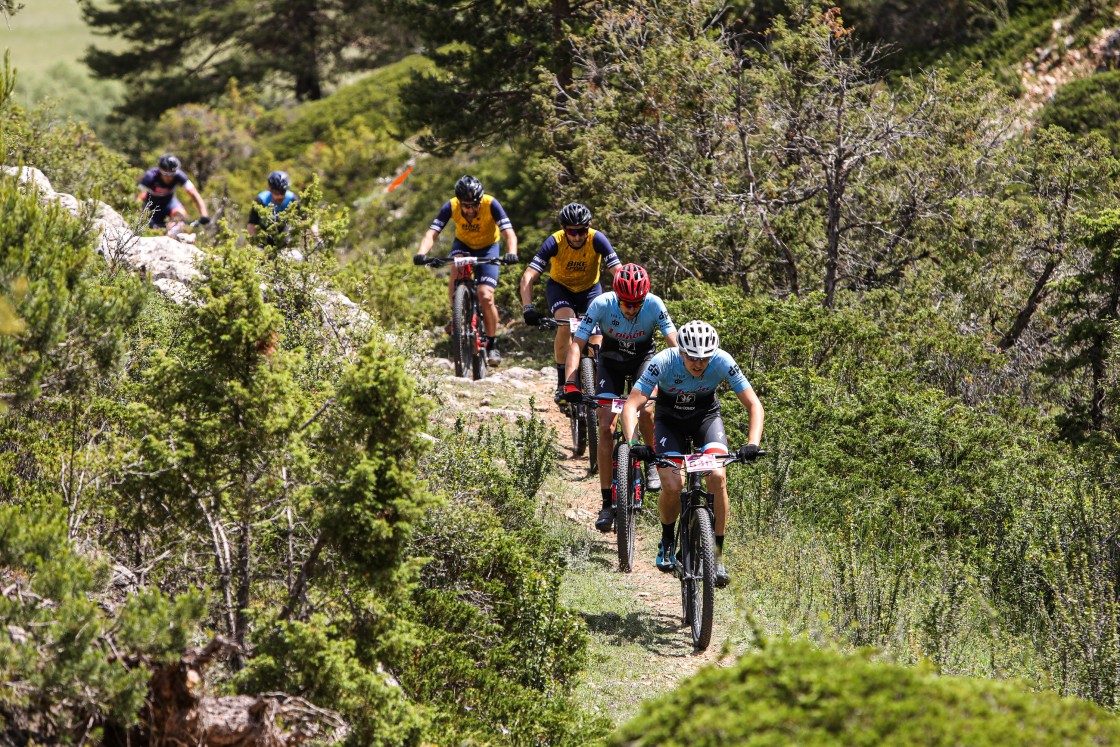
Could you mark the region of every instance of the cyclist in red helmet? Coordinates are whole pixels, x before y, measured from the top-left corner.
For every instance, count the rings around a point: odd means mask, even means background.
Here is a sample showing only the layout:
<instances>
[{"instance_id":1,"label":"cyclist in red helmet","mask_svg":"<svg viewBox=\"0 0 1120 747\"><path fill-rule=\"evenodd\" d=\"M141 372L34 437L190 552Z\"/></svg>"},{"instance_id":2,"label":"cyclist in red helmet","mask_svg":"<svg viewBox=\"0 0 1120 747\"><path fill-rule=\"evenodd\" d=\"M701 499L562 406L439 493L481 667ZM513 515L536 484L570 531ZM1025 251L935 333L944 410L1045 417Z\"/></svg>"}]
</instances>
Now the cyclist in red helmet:
<instances>
[{"instance_id":1,"label":"cyclist in red helmet","mask_svg":"<svg viewBox=\"0 0 1120 747\"><path fill-rule=\"evenodd\" d=\"M605 261L608 271L616 273L621 263L605 234L589 227L592 217L590 210L583 204L573 202L563 207L557 216L562 229L547 237L522 275L520 289L525 324L535 326L547 315L566 320L584 314L592 300L603 293L599 280L601 261ZM570 344L570 330L566 325L557 326L554 344L554 353L557 370L557 390L554 399L558 404L562 402L562 389L567 370L565 362ZM547 267L550 275L546 288L548 315L538 311L532 303L532 287Z\"/></svg>"},{"instance_id":2,"label":"cyclist in red helmet","mask_svg":"<svg viewBox=\"0 0 1120 747\"><path fill-rule=\"evenodd\" d=\"M677 345L676 329L662 300L650 292L650 281L647 271L639 265L628 264L620 267L614 278L613 291L600 296L592 302L569 348L567 363L569 371L576 371L580 356L596 326L602 331L602 340L597 359L597 394L623 395L624 381L637 382L654 354L654 332L660 330L670 348ZM611 464L614 427L618 416L608 408L602 406L598 411L600 432L598 457L600 466ZM612 476L609 470L599 468L603 506L595 525L600 532L612 531L614 520L611 491ZM647 409L642 409L639 419L640 430L648 445L653 443L654 433L653 417ZM577 402L582 395L572 375L566 383L564 397ZM648 470L648 486L651 491L661 490L661 479L652 463Z\"/></svg>"}]
</instances>

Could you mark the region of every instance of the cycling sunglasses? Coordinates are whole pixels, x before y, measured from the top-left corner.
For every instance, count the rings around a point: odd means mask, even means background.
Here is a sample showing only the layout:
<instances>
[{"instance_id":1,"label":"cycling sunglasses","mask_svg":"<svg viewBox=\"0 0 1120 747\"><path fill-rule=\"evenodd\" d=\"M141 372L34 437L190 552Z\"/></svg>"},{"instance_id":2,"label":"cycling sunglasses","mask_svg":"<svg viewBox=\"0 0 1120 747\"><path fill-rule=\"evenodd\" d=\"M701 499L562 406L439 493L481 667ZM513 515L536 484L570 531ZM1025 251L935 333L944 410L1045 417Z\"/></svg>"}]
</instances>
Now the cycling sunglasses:
<instances>
[{"instance_id":1,"label":"cycling sunglasses","mask_svg":"<svg viewBox=\"0 0 1120 747\"><path fill-rule=\"evenodd\" d=\"M588 234L590 228L586 227L564 227L565 233L571 236L579 236Z\"/></svg>"},{"instance_id":2,"label":"cycling sunglasses","mask_svg":"<svg viewBox=\"0 0 1120 747\"><path fill-rule=\"evenodd\" d=\"M462 208L475 209L480 207L480 201L468 202L460 201L460 205Z\"/></svg>"}]
</instances>

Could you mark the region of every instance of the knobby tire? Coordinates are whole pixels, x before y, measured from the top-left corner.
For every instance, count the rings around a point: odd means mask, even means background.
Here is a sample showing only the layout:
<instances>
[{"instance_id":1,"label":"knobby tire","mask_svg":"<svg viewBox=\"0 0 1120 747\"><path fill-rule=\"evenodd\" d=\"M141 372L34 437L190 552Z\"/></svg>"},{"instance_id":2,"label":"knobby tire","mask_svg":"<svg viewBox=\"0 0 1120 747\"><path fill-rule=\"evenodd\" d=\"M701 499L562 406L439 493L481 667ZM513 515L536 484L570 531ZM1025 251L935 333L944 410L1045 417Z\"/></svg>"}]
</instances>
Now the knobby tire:
<instances>
[{"instance_id":1,"label":"knobby tire","mask_svg":"<svg viewBox=\"0 0 1120 747\"><path fill-rule=\"evenodd\" d=\"M468 320L469 325L473 330L471 343L472 361L472 373L474 380L480 380L486 377L488 372L487 351L484 341L485 337L485 326L481 310L476 300L471 309L471 314Z\"/></svg>"},{"instance_id":2,"label":"knobby tire","mask_svg":"<svg viewBox=\"0 0 1120 747\"><path fill-rule=\"evenodd\" d=\"M705 650L710 643L713 623L715 583L715 543L711 517L705 509L697 508L691 512L689 523L689 546L685 557L686 577L691 577L689 598L690 606L689 621L694 649L698 651Z\"/></svg>"},{"instance_id":3,"label":"knobby tire","mask_svg":"<svg viewBox=\"0 0 1120 747\"><path fill-rule=\"evenodd\" d=\"M464 378L471 362L470 340L468 336L469 311L469 289L464 285L460 285L455 288L452 306L452 350L455 368L455 376Z\"/></svg>"},{"instance_id":4,"label":"knobby tire","mask_svg":"<svg viewBox=\"0 0 1120 747\"><path fill-rule=\"evenodd\" d=\"M598 453L599 437L597 408L585 405L583 412L587 437L587 448L589 460L590 474L598 474ZM595 395L597 392L595 368L593 359L589 357L583 357L580 362L580 382L582 390L585 395Z\"/></svg>"},{"instance_id":5,"label":"knobby tire","mask_svg":"<svg viewBox=\"0 0 1120 747\"><path fill-rule=\"evenodd\" d=\"M616 447L613 489L615 494L616 514L615 524L619 565L619 571L626 573L632 572L636 530L634 506L634 477L629 444L621 443Z\"/></svg>"}]
</instances>

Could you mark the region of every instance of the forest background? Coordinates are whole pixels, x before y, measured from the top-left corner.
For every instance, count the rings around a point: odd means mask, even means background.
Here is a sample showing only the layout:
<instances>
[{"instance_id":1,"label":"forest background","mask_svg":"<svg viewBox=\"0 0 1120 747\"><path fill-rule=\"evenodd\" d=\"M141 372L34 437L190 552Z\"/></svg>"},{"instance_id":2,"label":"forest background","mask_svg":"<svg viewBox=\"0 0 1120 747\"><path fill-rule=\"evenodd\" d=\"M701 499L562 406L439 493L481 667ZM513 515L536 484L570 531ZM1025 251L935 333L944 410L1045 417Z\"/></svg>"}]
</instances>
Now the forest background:
<instances>
[{"instance_id":1,"label":"forest background","mask_svg":"<svg viewBox=\"0 0 1120 747\"><path fill-rule=\"evenodd\" d=\"M139 224L134 180L162 152L176 152L218 216L191 304L177 305L95 247L90 221L42 203L12 178L0 177L0 612L0 721L6 743L143 743L157 738L152 674L218 633L233 643L231 657L207 672L213 694L284 692L333 712L344 726L315 738L358 745L654 743L683 732L851 744L855 732L898 744L934 744L954 727L997 743L1106 743L1118 733L1120 560L1116 490L1120 265L1118 20L1113 2L1028 1L819 3L662 1L471 4L414 0L202 1L185 14L178 5L111 0L81 6L98 38L82 58L94 75L34 72L21 92L18 55L0 79L0 140L5 164L39 167L58 191L104 201ZM728 538L739 607L754 628L753 653L652 700L627 724L598 716L576 689L592 672L589 614L564 604L562 590L588 540L543 509L539 491L554 462L553 435L532 416L509 426L450 416L426 361L446 314L446 282L408 259L458 175L471 172L505 204L528 252L553 229L558 205L584 201L625 259L647 265L675 318L712 320L768 407L764 468L730 482L738 518ZM292 228L306 261L251 247L243 231L251 198L273 168L289 170L305 202ZM373 320L340 334L318 301L323 287L343 289ZM542 344L517 337L516 273L504 273L498 296L511 339L548 364ZM1071 66L1084 72L1047 99L1031 88ZM12 28L31 10L0 0ZM746 432L737 407L726 408L731 430Z\"/></svg>"}]
</instances>

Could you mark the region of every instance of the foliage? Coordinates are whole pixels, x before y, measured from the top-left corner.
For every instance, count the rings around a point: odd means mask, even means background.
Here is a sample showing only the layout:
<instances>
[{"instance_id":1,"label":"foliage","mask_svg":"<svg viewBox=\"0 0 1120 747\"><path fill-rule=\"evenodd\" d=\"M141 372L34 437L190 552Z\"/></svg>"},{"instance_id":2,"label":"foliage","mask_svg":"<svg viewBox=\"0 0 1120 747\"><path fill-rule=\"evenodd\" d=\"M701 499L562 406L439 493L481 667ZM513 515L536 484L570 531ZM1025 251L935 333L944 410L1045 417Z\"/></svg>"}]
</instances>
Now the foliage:
<instances>
[{"instance_id":1,"label":"foliage","mask_svg":"<svg viewBox=\"0 0 1120 747\"><path fill-rule=\"evenodd\" d=\"M209 1L184 14L180 9L131 0L109 0L104 4L83 4L83 17L92 28L128 43L123 50L92 47L83 58L97 78L121 80L126 88L125 100L116 108L121 116L153 121L163 112L181 104L208 102L220 96L230 78L262 86L274 85L288 91L298 100L315 100L323 97L326 86L347 70L367 64L380 52L400 50L408 34L393 34L400 29L380 5L351 0L303 0L297 3L271 3L260 7ZM363 48L375 53L363 57L353 54ZM151 29L161 30L154 38Z\"/></svg>"},{"instance_id":2,"label":"foliage","mask_svg":"<svg viewBox=\"0 0 1120 747\"><path fill-rule=\"evenodd\" d=\"M866 652L850 656L819 649L804 641L780 641L764 645L759 653L745 656L731 668L709 667L673 692L643 705L643 711L607 742L614 745L677 745L770 744L835 745L846 744L915 745L967 744L980 745L1106 744L1120 737L1120 722L1099 707L1054 696L1026 694L1017 684L935 676L927 671L874 662Z\"/></svg>"},{"instance_id":3,"label":"foliage","mask_svg":"<svg viewBox=\"0 0 1120 747\"><path fill-rule=\"evenodd\" d=\"M1114 157L1120 155L1120 111L1117 102L1120 97L1120 71L1106 71L1084 78L1072 81L1058 89L1052 100L1048 101L1039 119L1039 124L1043 126L1057 126L1075 134L1099 133L1111 146Z\"/></svg>"},{"instance_id":4,"label":"foliage","mask_svg":"<svg viewBox=\"0 0 1120 747\"><path fill-rule=\"evenodd\" d=\"M119 592L107 558L81 550L68 538L65 519L54 512L25 511L5 505L0 510L0 611L7 634L0 639L0 713L6 733L22 742L49 743L96 740L107 724L126 727L136 723L146 694L151 664L160 664L177 656L186 647L202 610L202 596L194 592L171 599L154 590L128 595Z\"/></svg>"}]
</instances>

